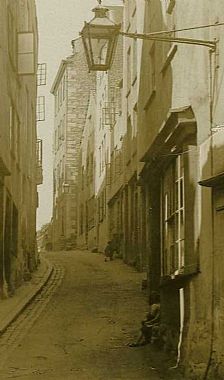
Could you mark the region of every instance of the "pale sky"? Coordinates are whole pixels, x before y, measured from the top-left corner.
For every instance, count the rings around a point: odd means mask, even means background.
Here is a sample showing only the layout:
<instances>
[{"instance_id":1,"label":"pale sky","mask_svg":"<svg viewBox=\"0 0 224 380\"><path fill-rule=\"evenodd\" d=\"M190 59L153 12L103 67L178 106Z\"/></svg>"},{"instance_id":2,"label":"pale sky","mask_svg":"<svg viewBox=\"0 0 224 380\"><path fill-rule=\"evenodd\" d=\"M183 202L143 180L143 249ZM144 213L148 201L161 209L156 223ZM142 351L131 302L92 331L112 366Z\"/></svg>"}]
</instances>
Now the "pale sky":
<instances>
[{"instance_id":1,"label":"pale sky","mask_svg":"<svg viewBox=\"0 0 224 380\"><path fill-rule=\"evenodd\" d=\"M39 208L37 214L37 226L38 230L44 224L50 221L52 213L52 193L53 189L52 176L52 155L53 117L53 96L49 93L61 61L61 60L71 54L71 40L79 36L79 32L82 28L84 20L89 21L93 16L91 9L97 4L97 0L36 0L39 35L39 63L47 63L47 85L39 88L39 95L44 95L46 98L46 118L44 122L39 122L37 126L37 133L38 137L43 139L44 183L38 187L39 197ZM122 0L108 0L104 4L113 5L122 5Z\"/></svg>"}]
</instances>

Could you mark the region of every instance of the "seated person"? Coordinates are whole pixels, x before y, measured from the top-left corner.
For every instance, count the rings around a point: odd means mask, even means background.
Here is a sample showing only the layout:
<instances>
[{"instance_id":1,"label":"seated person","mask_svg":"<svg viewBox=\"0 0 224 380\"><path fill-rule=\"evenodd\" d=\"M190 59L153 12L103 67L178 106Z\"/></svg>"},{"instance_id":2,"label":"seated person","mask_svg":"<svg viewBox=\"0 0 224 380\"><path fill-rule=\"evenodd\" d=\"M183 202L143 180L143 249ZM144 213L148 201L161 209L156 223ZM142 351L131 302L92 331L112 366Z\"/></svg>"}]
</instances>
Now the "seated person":
<instances>
[{"instance_id":1,"label":"seated person","mask_svg":"<svg viewBox=\"0 0 224 380\"><path fill-rule=\"evenodd\" d=\"M150 306L150 310L146 317L147 318L140 323L142 323L141 332L139 337L136 342L137 343L132 343L128 345L131 347L135 347L142 346L149 343L153 342L155 339L155 337L158 333L158 329L160 321L160 297L158 292L153 291L150 298L149 302Z\"/></svg>"}]
</instances>

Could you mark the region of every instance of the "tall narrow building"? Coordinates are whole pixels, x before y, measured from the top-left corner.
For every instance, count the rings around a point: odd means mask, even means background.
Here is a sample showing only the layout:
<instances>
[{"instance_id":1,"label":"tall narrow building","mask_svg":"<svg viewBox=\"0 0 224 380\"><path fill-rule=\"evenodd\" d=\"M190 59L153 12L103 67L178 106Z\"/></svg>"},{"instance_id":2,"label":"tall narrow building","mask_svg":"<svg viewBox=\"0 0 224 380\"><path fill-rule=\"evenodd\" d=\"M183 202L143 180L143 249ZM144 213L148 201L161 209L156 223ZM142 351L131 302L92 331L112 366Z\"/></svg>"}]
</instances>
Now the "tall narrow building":
<instances>
[{"instance_id":1,"label":"tall narrow building","mask_svg":"<svg viewBox=\"0 0 224 380\"><path fill-rule=\"evenodd\" d=\"M80 143L86 117L90 93L90 89L94 89L95 84L94 80L95 74L89 74L85 58L84 51L80 38L72 41L73 49L73 54L69 57L62 61L53 84L51 91L55 99L54 143L53 148L54 156L53 181L54 179L53 196L53 249L57 250L64 249L70 249L76 247L77 233L77 187Z\"/></svg>"}]
</instances>

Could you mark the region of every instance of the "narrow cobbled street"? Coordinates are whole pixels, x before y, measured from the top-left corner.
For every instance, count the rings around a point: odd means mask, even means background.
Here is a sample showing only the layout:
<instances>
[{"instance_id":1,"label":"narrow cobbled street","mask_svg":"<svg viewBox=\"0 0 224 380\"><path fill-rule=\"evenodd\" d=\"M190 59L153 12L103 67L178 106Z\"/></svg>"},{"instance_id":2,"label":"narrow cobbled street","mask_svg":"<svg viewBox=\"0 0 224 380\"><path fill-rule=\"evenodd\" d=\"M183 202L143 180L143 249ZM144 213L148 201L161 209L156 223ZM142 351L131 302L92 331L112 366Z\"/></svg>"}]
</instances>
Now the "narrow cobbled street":
<instances>
[{"instance_id":1,"label":"narrow cobbled street","mask_svg":"<svg viewBox=\"0 0 224 380\"><path fill-rule=\"evenodd\" d=\"M148 346L137 348L129 348L127 344L135 338L141 321L147 310L147 297L141 289L141 283L143 275L128 267L119 260L105 263L103 255L87 252L74 251L68 252L51 253L46 256L54 266L53 274L43 290L6 333L1 338L1 369L0 376L2 380L13 378L32 380L37 378L41 380L104 380L111 380L129 379L137 380L178 379L176 371L164 374L163 367L167 366L164 354L159 352L155 347Z\"/></svg>"}]
</instances>

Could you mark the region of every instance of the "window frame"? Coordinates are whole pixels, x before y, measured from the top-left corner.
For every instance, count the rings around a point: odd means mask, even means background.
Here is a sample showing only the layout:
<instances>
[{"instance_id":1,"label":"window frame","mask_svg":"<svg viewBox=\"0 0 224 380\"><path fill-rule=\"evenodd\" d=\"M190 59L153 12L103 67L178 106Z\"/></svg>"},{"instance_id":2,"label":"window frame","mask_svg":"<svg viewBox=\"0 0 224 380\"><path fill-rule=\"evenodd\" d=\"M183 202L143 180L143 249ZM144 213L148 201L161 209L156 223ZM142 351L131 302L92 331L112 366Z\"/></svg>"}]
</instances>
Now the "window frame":
<instances>
[{"instance_id":1,"label":"window frame","mask_svg":"<svg viewBox=\"0 0 224 380\"><path fill-rule=\"evenodd\" d=\"M36 118L37 122L44 121L45 121L45 96L37 96L37 103L36 114Z\"/></svg>"},{"instance_id":2,"label":"window frame","mask_svg":"<svg viewBox=\"0 0 224 380\"><path fill-rule=\"evenodd\" d=\"M161 239L161 255L162 261L161 272L162 276L174 276L183 272L185 264L185 200L184 183L185 185L184 176L184 163L183 154L179 154L165 169L161 183L161 232L162 230Z\"/></svg>"},{"instance_id":3,"label":"window frame","mask_svg":"<svg viewBox=\"0 0 224 380\"><path fill-rule=\"evenodd\" d=\"M41 86L46 85L47 68L47 64L45 63L38 63L37 74L37 86Z\"/></svg>"}]
</instances>

